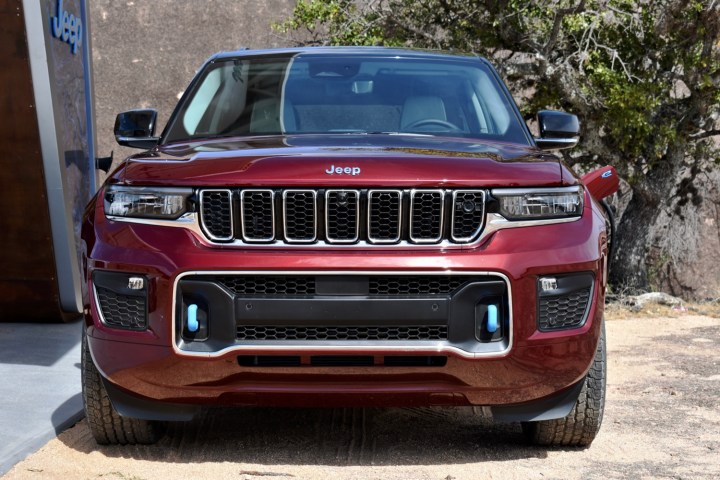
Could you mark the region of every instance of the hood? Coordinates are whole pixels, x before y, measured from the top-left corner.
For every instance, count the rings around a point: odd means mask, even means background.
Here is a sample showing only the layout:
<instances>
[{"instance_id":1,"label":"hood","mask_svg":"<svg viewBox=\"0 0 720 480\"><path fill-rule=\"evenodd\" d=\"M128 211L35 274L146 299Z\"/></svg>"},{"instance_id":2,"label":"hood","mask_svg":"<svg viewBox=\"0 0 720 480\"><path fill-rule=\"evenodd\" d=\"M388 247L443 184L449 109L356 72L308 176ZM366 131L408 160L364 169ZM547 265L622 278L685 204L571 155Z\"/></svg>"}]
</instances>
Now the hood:
<instances>
[{"instance_id":1,"label":"hood","mask_svg":"<svg viewBox=\"0 0 720 480\"><path fill-rule=\"evenodd\" d=\"M294 186L396 187L529 186L563 186L563 169L558 158L532 147L500 142L412 135L370 134L366 135L315 135L248 137L168 144L127 159L123 168L115 174L113 181L136 185L289 187ZM566 178L572 185L577 181L573 178Z\"/></svg>"}]
</instances>

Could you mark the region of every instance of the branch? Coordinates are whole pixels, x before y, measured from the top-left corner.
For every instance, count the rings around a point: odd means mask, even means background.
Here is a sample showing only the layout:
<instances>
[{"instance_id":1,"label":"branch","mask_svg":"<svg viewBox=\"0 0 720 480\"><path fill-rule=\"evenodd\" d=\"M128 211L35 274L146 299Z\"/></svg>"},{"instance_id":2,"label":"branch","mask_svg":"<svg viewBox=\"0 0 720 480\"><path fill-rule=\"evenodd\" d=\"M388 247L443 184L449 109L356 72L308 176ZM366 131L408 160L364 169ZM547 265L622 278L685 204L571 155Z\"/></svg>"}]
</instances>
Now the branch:
<instances>
[{"instance_id":1,"label":"branch","mask_svg":"<svg viewBox=\"0 0 720 480\"><path fill-rule=\"evenodd\" d=\"M550 52L556 43L559 35L562 22L566 15L579 13L585 9L585 0L581 0L575 7L561 9L556 12L552 29L547 42L542 49L544 56L548 57Z\"/></svg>"},{"instance_id":2,"label":"branch","mask_svg":"<svg viewBox=\"0 0 720 480\"><path fill-rule=\"evenodd\" d=\"M720 129L715 129L713 130L709 130L692 134L689 135L690 138L694 140L698 140L720 135Z\"/></svg>"},{"instance_id":3,"label":"branch","mask_svg":"<svg viewBox=\"0 0 720 480\"><path fill-rule=\"evenodd\" d=\"M439 49L443 48L441 42L437 40L436 36L429 32L420 29L411 24L410 22L404 21L396 16L394 12L390 11L388 14L388 18L391 20L399 27L406 30L420 38L424 39L435 46L435 48Z\"/></svg>"}]
</instances>

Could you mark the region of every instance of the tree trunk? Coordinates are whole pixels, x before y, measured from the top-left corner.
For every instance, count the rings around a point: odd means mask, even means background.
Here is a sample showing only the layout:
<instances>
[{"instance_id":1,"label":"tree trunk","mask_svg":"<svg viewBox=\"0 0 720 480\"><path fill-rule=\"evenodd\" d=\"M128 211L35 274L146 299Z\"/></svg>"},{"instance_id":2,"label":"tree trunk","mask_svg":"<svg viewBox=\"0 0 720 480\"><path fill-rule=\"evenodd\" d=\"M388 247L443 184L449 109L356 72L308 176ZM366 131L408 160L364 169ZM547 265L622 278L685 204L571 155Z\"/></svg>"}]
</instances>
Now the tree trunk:
<instances>
[{"instance_id":1,"label":"tree trunk","mask_svg":"<svg viewBox=\"0 0 720 480\"><path fill-rule=\"evenodd\" d=\"M619 291L664 291L688 300L720 299L720 172L710 167L704 170L699 167L702 162L693 159L689 166L676 157L640 180L633 190L633 196L620 219L614 241L615 245L614 257L611 261L610 278L612 287ZM683 149L678 149L671 155L684 155Z\"/></svg>"}]
</instances>

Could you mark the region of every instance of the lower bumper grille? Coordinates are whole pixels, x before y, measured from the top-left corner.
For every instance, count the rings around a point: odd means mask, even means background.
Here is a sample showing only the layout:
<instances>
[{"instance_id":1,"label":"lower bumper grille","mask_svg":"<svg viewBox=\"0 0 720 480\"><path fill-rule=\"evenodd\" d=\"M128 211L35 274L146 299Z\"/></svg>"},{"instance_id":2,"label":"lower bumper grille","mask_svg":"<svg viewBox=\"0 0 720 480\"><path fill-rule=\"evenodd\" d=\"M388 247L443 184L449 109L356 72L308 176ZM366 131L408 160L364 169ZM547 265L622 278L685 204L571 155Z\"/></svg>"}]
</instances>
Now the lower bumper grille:
<instances>
[{"instance_id":1,"label":"lower bumper grille","mask_svg":"<svg viewBox=\"0 0 720 480\"><path fill-rule=\"evenodd\" d=\"M243 325L237 327L237 340L341 340L346 341L361 340L382 340L386 341L401 340L417 341L422 340L447 340L447 326L385 326L381 327L347 326L335 326L331 327L321 326L251 326Z\"/></svg>"},{"instance_id":2,"label":"lower bumper grille","mask_svg":"<svg viewBox=\"0 0 720 480\"><path fill-rule=\"evenodd\" d=\"M203 353L216 352L233 347L240 349L302 349L333 350L349 346L365 348L400 349L406 352L430 349L439 353L445 349L463 350L470 353L501 354L509 349L511 326L509 289L505 280L493 274L472 274L419 272L396 275L381 273L267 272L233 274L205 272L183 275L177 284L175 327L177 346L181 351Z\"/></svg>"},{"instance_id":3,"label":"lower bumper grille","mask_svg":"<svg viewBox=\"0 0 720 480\"><path fill-rule=\"evenodd\" d=\"M357 276L352 279L352 289L357 294L376 296L428 295L446 295L451 294L459 289L465 284L471 281L467 276L439 275L375 275L371 276ZM328 285L337 283L338 278L333 276L318 277L301 275L294 276L280 275L244 276L226 275L219 275L212 278L236 295L273 295L294 296L315 295L318 291L327 292Z\"/></svg>"}]
</instances>

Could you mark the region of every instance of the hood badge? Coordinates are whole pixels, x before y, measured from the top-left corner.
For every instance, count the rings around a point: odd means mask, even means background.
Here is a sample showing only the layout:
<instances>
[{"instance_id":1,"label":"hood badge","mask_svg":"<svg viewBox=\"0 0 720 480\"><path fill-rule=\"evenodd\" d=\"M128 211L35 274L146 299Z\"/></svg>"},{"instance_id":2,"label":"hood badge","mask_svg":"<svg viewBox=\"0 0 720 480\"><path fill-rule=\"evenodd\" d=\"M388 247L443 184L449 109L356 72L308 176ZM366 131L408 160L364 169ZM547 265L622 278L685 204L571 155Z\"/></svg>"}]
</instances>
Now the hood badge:
<instances>
[{"instance_id":1,"label":"hood badge","mask_svg":"<svg viewBox=\"0 0 720 480\"><path fill-rule=\"evenodd\" d=\"M329 175L349 175L356 176L361 173L361 169L358 167L339 167L341 166L336 167L335 165L331 165L331 167L325 170L325 173Z\"/></svg>"}]
</instances>

